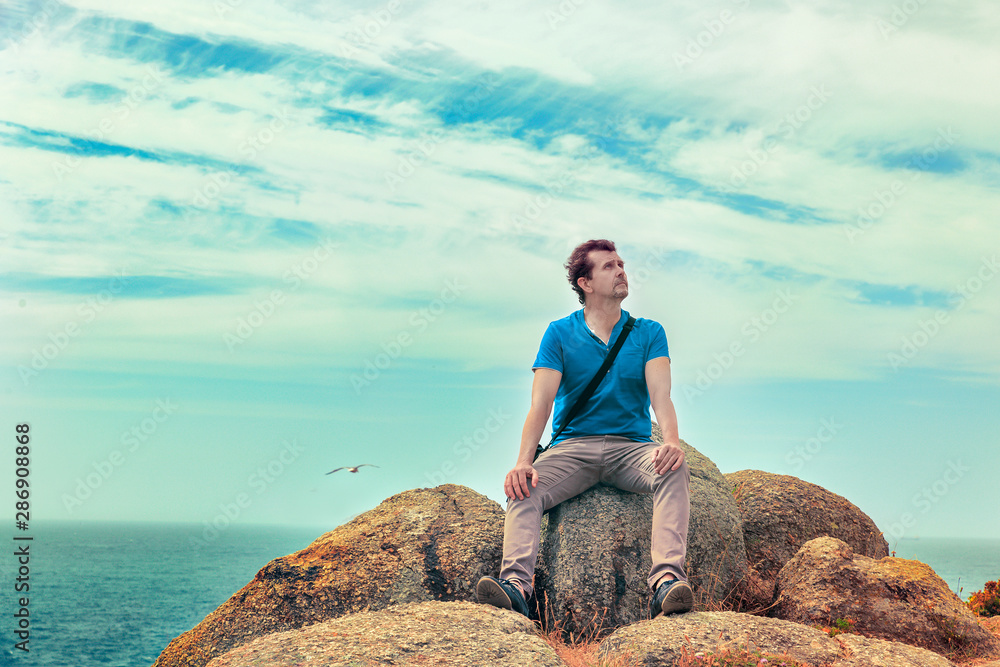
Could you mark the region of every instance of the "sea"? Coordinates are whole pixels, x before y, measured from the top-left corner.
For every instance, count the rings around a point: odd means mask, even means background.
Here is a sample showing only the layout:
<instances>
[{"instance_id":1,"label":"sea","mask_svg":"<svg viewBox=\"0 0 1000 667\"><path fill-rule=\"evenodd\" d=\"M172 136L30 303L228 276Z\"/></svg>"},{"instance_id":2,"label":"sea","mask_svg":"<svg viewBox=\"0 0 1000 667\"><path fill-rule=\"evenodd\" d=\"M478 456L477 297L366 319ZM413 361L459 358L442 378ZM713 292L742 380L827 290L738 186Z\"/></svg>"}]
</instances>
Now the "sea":
<instances>
[{"instance_id":1,"label":"sea","mask_svg":"<svg viewBox=\"0 0 1000 667\"><path fill-rule=\"evenodd\" d=\"M250 580L268 561L304 548L325 531L321 529L235 525L211 535L200 525L69 523L31 524L30 541L15 541L10 537L2 559L2 640L0 666L49 667L150 667L171 639L192 628ZM1000 579L1000 539L922 539L900 541L892 547L896 556L920 560L930 565L963 600L990 580ZM25 543L29 544L29 593L14 592L19 566L14 551ZM28 652L16 648L19 598L28 595Z\"/></svg>"}]
</instances>

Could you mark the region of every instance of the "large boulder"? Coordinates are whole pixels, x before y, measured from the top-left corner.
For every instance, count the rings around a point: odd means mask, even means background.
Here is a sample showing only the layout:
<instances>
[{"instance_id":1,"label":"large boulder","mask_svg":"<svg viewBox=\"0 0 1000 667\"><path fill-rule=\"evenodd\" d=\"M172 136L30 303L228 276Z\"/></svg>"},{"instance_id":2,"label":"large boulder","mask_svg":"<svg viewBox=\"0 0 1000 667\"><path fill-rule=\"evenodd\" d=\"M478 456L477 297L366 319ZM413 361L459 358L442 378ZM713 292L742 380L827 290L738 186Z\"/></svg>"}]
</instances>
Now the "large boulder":
<instances>
[{"instance_id":1,"label":"large boulder","mask_svg":"<svg viewBox=\"0 0 1000 667\"><path fill-rule=\"evenodd\" d=\"M327 667L335 665L416 665L431 664L443 667L519 667L526 665L545 667L561 667L563 663L549 644L536 633L534 624L519 614L469 602L424 602L405 604L385 610L352 614L299 629L275 633L256 639L212 660L208 667Z\"/></svg>"},{"instance_id":2,"label":"large boulder","mask_svg":"<svg viewBox=\"0 0 1000 667\"><path fill-rule=\"evenodd\" d=\"M201 667L220 654L263 635L300 627L355 612L382 609L394 604L435 600L472 600L476 582L481 575L497 573L502 553L503 513L497 503L465 487L447 484L431 489L418 489L397 494L370 511L318 538L304 550L271 561L243 588L191 630L172 640L153 667Z\"/></svg>"},{"instance_id":3,"label":"large boulder","mask_svg":"<svg viewBox=\"0 0 1000 667\"><path fill-rule=\"evenodd\" d=\"M871 518L848 500L823 488L792 476L769 473L757 470L744 470L725 475L742 516L744 538L753 586L739 606L745 610L765 607L772 603L775 578L783 565L807 542L816 537L829 536L844 540L856 553L879 559L889 555L887 542Z\"/></svg>"},{"instance_id":4,"label":"large boulder","mask_svg":"<svg viewBox=\"0 0 1000 667\"><path fill-rule=\"evenodd\" d=\"M672 666L680 663L686 654L691 665L697 653L706 657L760 653L753 662L765 656L771 664L781 664L781 658L795 660L804 665L831 667L954 667L950 661L931 651L899 643L842 634L834 637L814 628L782 620L732 612L692 612L684 614L661 617L619 629L602 641L598 655L603 664L640 664L645 667ZM720 660L717 664L737 664L733 661ZM742 659L738 664L751 664Z\"/></svg>"},{"instance_id":5,"label":"large boulder","mask_svg":"<svg viewBox=\"0 0 1000 667\"><path fill-rule=\"evenodd\" d=\"M688 537L686 572L696 595L696 602L727 604L738 591L748 575L748 562L744 539L743 522L729 485L717 467L708 457L681 441L691 473L691 513ZM658 427L654 429L654 440L661 441Z\"/></svg>"},{"instance_id":6,"label":"large boulder","mask_svg":"<svg viewBox=\"0 0 1000 667\"><path fill-rule=\"evenodd\" d=\"M645 494L635 494L604 486L597 486L551 509L547 516L536 574L536 595L548 622L578 637L614 629L648 617L649 590L646 579L651 567L650 545L652 518L652 496ZM723 601L745 576L747 568L740 516L727 483L713 462L686 443L681 442L691 474L691 514L688 537L686 570L698 603ZM654 425L654 441L663 442L659 429Z\"/></svg>"},{"instance_id":7,"label":"large boulder","mask_svg":"<svg viewBox=\"0 0 1000 667\"><path fill-rule=\"evenodd\" d=\"M536 596L545 627L560 627L566 635L583 636L633 623L648 615L644 610L649 597L646 579L651 566L650 541L652 510L651 497L622 491L611 487L597 486L551 509L546 518L536 576Z\"/></svg>"},{"instance_id":8,"label":"large boulder","mask_svg":"<svg viewBox=\"0 0 1000 667\"><path fill-rule=\"evenodd\" d=\"M852 622L855 631L866 636L902 642L958 658L1000 656L1000 641L979 625L976 618L940 577L928 566L918 561L889 557L875 559L857 554L843 541L828 536L808 541L779 572L776 585L777 599L769 614L774 617L806 624L831 625L838 620Z\"/></svg>"}]
</instances>

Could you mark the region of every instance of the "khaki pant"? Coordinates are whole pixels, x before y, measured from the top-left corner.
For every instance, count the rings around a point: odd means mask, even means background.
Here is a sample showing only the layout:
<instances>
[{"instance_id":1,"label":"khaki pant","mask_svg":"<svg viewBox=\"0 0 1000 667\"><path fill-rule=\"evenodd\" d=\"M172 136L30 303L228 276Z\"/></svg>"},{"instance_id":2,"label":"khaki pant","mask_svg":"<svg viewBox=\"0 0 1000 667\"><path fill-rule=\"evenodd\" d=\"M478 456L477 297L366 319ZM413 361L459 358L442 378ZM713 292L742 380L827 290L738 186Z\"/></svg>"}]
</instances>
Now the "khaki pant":
<instances>
[{"instance_id":1,"label":"khaki pant","mask_svg":"<svg viewBox=\"0 0 1000 667\"><path fill-rule=\"evenodd\" d=\"M544 512L600 483L631 492L653 494L653 513L651 539L652 566L647 580L651 589L660 578L669 573L680 580L686 580L684 568L689 517L689 497L690 475L686 461L678 470L656 475L651 456L658 443L642 443L616 436L589 436L564 440L541 455L534 464L538 477L538 487L529 488L530 496L523 499L508 499L505 521L503 559L499 577L518 581L528 598L533 590L532 582L540 541L540 523Z\"/></svg>"}]
</instances>

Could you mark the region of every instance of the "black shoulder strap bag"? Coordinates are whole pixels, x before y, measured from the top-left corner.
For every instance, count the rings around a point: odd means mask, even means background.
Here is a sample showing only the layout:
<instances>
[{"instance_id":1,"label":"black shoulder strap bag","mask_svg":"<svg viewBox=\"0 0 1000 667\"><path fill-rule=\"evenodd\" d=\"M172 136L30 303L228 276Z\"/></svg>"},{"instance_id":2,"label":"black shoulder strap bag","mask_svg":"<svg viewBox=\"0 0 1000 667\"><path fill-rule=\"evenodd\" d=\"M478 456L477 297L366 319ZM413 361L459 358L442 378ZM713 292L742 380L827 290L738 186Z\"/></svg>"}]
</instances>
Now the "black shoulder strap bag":
<instances>
[{"instance_id":1,"label":"black shoulder strap bag","mask_svg":"<svg viewBox=\"0 0 1000 667\"><path fill-rule=\"evenodd\" d=\"M567 426L583 407L599 385L610 368L624 342L636 322L635 317L629 316L613 347L597 372L577 400L567 415L565 421L552 437L548 445L543 447L540 443L536 449L534 459L549 448Z\"/></svg>"}]
</instances>

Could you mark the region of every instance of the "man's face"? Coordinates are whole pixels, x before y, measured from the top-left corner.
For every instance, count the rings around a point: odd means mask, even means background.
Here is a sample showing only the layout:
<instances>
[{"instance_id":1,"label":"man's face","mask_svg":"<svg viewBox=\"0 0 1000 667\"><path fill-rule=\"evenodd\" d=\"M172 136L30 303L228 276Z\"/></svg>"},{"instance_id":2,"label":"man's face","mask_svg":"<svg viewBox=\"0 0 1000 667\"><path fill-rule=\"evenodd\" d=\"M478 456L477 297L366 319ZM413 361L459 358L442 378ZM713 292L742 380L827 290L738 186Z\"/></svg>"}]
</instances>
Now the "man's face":
<instances>
[{"instance_id":1,"label":"man's face","mask_svg":"<svg viewBox=\"0 0 1000 667\"><path fill-rule=\"evenodd\" d=\"M624 299L628 294L628 286L627 277L624 270L624 262L615 251L595 250L589 253L588 257L594 266L591 275L591 279L586 282L594 290L591 297L609 297Z\"/></svg>"}]
</instances>

